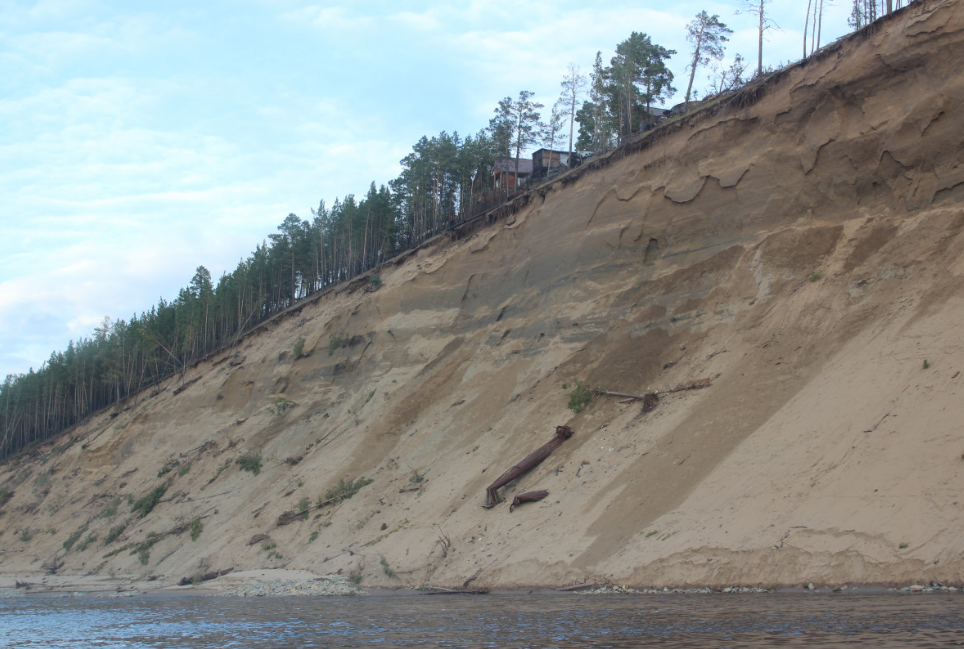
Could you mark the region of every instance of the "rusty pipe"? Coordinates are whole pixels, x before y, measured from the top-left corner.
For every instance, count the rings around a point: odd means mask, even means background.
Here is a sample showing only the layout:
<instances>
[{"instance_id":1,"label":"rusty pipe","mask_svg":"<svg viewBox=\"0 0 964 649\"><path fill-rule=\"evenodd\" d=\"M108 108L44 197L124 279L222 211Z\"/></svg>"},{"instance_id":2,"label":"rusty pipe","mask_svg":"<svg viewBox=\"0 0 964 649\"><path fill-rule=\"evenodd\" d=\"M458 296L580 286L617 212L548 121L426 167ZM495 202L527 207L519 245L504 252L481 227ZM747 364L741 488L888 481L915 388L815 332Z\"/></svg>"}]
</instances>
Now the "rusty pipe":
<instances>
[{"instance_id":1,"label":"rusty pipe","mask_svg":"<svg viewBox=\"0 0 964 649\"><path fill-rule=\"evenodd\" d=\"M549 493L547 490L536 490L532 491L528 491L517 494L510 505L509 510L512 513L513 508L527 502L537 502L547 497Z\"/></svg>"},{"instance_id":2,"label":"rusty pipe","mask_svg":"<svg viewBox=\"0 0 964 649\"><path fill-rule=\"evenodd\" d=\"M486 489L486 500L484 506L490 508L504 501L498 493L498 489L508 484L543 461L566 440L573 435L572 429L567 426L556 426L556 433L552 440L523 458L521 461L505 472Z\"/></svg>"}]
</instances>

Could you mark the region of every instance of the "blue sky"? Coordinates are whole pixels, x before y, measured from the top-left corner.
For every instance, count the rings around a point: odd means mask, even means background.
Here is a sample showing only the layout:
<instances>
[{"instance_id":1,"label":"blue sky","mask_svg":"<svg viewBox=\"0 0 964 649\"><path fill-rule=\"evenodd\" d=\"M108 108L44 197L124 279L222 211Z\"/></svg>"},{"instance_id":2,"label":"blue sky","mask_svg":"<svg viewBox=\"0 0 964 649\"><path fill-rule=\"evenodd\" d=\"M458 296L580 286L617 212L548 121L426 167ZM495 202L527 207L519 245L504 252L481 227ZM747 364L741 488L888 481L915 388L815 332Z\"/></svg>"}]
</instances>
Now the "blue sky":
<instances>
[{"instance_id":1,"label":"blue sky","mask_svg":"<svg viewBox=\"0 0 964 649\"><path fill-rule=\"evenodd\" d=\"M72 0L0 1L0 377L34 368L73 339L89 336L105 316L125 319L177 294L202 264L216 277L248 255L291 212L309 219L311 206L394 179L402 159L420 136L447 132L474 133L486 125L499 98L527 89L550 106L569 62L588 72L598 49L608 63L616 44L638 30L679 54L670 61L679 89L687 85L685 26L701 9L718 14L734 31L727 58L738 52L755 62L756 40L753 15L734 15L740 0L710 2L601 0L495 3L490 2L237 0L138 2ZM773 0L771 9L782 30L769 33L764 64L775 65L800 58L805 1ZM824 43L846 33L847 0L836 0L824 16ZM695 88L708 87L707 70L699 69Z\"/></svg>"}]
</instances>

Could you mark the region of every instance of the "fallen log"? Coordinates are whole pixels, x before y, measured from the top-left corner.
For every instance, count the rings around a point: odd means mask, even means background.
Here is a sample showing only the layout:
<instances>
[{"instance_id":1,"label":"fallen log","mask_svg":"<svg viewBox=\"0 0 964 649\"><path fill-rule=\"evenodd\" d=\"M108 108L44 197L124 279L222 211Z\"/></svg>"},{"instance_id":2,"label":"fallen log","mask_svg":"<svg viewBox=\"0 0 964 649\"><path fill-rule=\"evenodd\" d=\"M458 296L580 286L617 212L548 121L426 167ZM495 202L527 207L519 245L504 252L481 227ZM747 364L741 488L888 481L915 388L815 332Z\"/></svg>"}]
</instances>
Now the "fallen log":
<instances>
[{"instance_id":1,"label":"fallen log","mask_svg":"<svg viewBox=\"0 0 964 649\"><path fill-rule=\"evenodd\" d=\"M284 526L296 521L297 520L302 520L307 519L307 516L311 508L300 510L291 510L283 512L279 517L276 523L277 526Z\"/></svg>"},{"instance_id":2,"label":"fallen log","mask_svg":"<svg viewBox=\"0 0 964 649\"><path fill-rule=\"evenodd\" d=\"M512 512L513 508L524 503L540 501L548 496L549 492L546 490L536 490L532 491L528 491L517 494L510 505L509 511Z\"/></svg>"},{"instance_id":3,"label":"fallen log","mask_svg":"<svg viewBox=\"0 0 964 649\"><path fill-rule=\"evenodd\" d=\"M622 398L626 399L643 401L643 412L648 413L655 409L658 404L661 392L657 391L641 395L604 390L593 391L595 394ZM691 390L703 389L711 385L711 378L703 378L679 384L663 392L665 394Z\"/></svg>"},{"instance_id":4,"label":"fallen log","mask_svg":"<svg viewBox=\"0 0 964 649\"><path fill-rule=\"evenodd\" d=\"M179 586L183 586L192 585L206 581L209 581L228 574L232 572L234 568L230 568L218 571L213 571L199 575L195 575L183 577L178 583Z\"/></svg>"},{"instance_id":5,"label":"fallen log","mask_svg":"<svg viewBox=\"0 0 964 649\"><path fill-rule=\"evenodd\" d=\"M569 586L556 589L557 592L568 592L588 588L597 588L605 586L606 584L602 582L595 582L593 583L586 583Z\"/></svg>"},{"instance_id":6,"label":"fallen log","mask_svg":"<svg viewBox=\"0 0 964 649\"><path fill-rule=\"evenodd\" d=\"M452 589L441 587L430 587L425 592L425 594L430 595L453 594L474 594L479 595L484 594L488 594L488 589Z\"/></svg>"},{"instance_id":7,"label":"fallen log","mask_svg":"<svg viewBox=\"0 0 964 649\"><path fill-rule=\"evenodd\" d=\"M572 429L567 426L557 426L554 438L535 451L526 456L517 464L504 473L486 489L486 498L484 507L491 508L504 501L498 493L498 489L510 483L545 460L552 452L573 435Z\"/></svg>"}]
</instances>

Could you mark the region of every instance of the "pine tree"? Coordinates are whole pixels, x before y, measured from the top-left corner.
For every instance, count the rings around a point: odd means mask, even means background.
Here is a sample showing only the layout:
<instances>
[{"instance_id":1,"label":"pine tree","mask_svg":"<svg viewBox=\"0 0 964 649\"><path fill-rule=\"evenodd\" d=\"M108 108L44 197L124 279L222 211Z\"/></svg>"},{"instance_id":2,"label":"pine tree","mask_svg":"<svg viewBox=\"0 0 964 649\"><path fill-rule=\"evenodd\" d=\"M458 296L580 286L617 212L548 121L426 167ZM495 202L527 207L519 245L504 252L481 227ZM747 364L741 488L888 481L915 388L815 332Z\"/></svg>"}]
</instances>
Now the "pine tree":
<instances>
[{"instance_id":1,"label":"pine tree","mask_svg":"<svg viewBox=\"0 0 964 649\"><path fill-rule=\"evenodd\" d=\"M687 26L687 39L693 46L693 57L690 66L691 72L688 86L684 101L687 109L690 99L696 70L699 65L705 65L712 59L718 60L723 57L726 43L728 39L727 35L734 33L725 24L720 21L718 15L709 16L706 11L702 11Z\"/></svg>"}]
</instances>

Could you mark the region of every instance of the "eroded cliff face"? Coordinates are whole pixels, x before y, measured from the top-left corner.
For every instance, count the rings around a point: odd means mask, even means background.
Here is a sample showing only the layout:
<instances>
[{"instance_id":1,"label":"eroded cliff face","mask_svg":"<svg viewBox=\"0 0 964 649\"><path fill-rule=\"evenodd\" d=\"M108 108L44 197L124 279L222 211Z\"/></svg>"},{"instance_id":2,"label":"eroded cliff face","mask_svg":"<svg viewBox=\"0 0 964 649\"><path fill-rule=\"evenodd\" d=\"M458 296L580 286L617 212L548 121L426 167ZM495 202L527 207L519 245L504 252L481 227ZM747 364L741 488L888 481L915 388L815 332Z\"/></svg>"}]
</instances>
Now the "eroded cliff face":
<instances>
[{"instance_id":1,"label":"eroded cliff face","mask_svg":"<svg viewBox=\"0 0 964 649\"><path fill-rule=\"evenodd\" d=\"M31 456L0 467L0 484L14 494L3 507L0 570L9 574L58 565L61 573L147 573L173 579L208 569L280 567L361 574L363 585L421 585L508 587L606 579L640 586L964 581L964 498L959 493L964 464L964 357L960 329L964 311L964 10L959 1L921 0L880 25L778 75L744 99L708 109L539 192L520 210L459 237L444 237L380 271L381 286L354 285L307 303L155 391L98 416ZM548 499L516 508L482 509L485 487L564 424L576 431L549 459L505 490L548 489ZM704 377L713 381L707 389L664 394L655 410L644 413L640 402L601 397L577 415L566 407L573 381L639 395ZM373 480L352 496L279 526L279 515L361 476ZM128 502L168 485L153 510L141 519ZM235 460L246 454L261 455L260 474L241 471ZM197 518L204 528L194 541L188 524ZM298 338L305 340L302 356L292 354Z\"/></svg>"}]
</instances>

